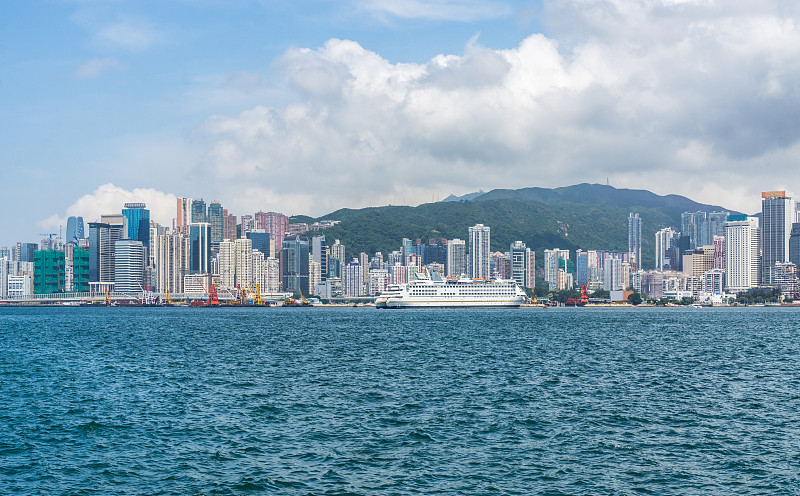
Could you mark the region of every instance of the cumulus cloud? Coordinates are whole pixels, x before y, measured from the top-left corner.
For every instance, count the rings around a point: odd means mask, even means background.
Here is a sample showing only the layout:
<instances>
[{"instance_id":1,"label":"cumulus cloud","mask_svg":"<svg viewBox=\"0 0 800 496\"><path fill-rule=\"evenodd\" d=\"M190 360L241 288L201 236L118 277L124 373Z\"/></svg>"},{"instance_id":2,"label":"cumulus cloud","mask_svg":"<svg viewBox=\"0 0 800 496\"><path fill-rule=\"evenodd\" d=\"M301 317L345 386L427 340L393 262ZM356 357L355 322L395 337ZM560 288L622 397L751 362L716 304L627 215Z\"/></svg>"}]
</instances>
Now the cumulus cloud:
<instances>
[{"instance_id":1,"label":"cumulus cloud","mask_svg":"<svg viewBox=\"0 0 800 496\"><path fill-rule=\"evenodd\" d=\"M136 188L130 191L109 183L100 186L91 193L83 195L66 208L65 215L54 214L50 217L39 222L40 228L56 229L60 226L66 226L66 219L70 216L80 216L87 222L100 221L101 215L121 213L125 203L145 203L150 211L150 219L166 226L170 226L176 213L176 196L152 188Z\"/></svg>"},{"instance_id":2,"label":"cumulus cloud","mask_svg":"<svg viewBox=\"0 0 800 496\"><path fill-rule=\"evenodd\" d=\"M430 200L432 194L460 193L496 187L560 186L582 182L612 182L614 186L650 189L660 194L677 193L742 210L757 210L760 189L772 189L774 178L797 184L800 180L797 164L800 129L800 8L781 2L714 2L703 0L570 0L546 3L544 11L553 32L530 35L513 49L493 50L471 41L462 54L440 55L425 63L394 63L350 40L331 39L318 49L291 48L276 64L298 96L295 102L282 107L256 106L235 116L219 115L208 118L198 133L209 143L202 168L221 187L244 178L252 188L265 188L265 193L250 195L254 209L259 197L277 203L290 196L306 204L306 212L321 215L334 208L380 204L382 199L404 197L411 203ZM755 173L768 166L774 175Z\"/></svg>"}]
</instances>

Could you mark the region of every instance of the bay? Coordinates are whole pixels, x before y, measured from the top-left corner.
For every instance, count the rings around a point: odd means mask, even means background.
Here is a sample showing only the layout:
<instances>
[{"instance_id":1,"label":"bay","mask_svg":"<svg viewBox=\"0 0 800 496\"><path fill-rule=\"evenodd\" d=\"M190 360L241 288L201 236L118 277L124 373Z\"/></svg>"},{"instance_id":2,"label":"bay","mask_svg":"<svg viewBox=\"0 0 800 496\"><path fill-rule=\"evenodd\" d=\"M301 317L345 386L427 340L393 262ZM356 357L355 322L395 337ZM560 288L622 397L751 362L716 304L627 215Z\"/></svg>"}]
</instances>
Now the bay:
<instances>
[{"instance_id":1,"label":"bay","mask_svg":"<svg viewBox=\"0 0 800 496\"><path fill-rule=\"evenodd\" d=\"M500 494L504 495L631 494L800 494L800 311L786 308L603 308L381 311L370 308L0 308L0 494L270 494L323 495Z\"/></svg>"}]
</instances>

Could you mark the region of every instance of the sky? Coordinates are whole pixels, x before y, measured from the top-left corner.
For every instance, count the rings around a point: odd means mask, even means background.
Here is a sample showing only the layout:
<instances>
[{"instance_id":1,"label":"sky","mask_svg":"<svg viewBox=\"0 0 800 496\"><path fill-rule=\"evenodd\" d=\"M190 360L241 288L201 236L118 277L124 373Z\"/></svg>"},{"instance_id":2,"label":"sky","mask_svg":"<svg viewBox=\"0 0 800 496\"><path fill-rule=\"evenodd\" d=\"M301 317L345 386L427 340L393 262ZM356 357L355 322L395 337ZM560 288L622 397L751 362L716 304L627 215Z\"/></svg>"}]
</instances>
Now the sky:
<instances>
[{"instance_id":1,"label":"sky","mask_svg":"<svg viewBox=\"0 0 800 496\"><path fill-rule=\"evenodd\" d=\"M216 200L236 216L261 210L321 216L340 208L422 203L491 188L557 187L586 182L672 194L749 213L760 211L760 191L784 189L800 193L800 5L792 0L339 0L335 1L207 0L13 0L0 4L0 180L0 245L40 241L41 234L66 229L66 216L81 215L87 223L132 201L146 201L154 220L171 226L177 196Z\"/></svg>"}]
</instances>

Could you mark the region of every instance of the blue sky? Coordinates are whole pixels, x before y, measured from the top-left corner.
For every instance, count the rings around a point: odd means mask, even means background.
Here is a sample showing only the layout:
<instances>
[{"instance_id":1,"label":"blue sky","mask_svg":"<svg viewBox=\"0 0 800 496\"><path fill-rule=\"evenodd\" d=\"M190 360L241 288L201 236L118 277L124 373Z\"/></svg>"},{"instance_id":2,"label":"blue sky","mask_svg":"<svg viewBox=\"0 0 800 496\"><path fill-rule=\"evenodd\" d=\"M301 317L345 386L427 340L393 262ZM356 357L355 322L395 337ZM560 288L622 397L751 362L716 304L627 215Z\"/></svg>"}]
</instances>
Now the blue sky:
<instances>
[{"instance_id":1,"label":"blue sky","mask_svg":"<svg viewBox=\"0 0 800 496\"><path fill-rule=\"evenodd\" d=\"M14 208L0 222L0 245L39 240L37 233L57 230L68 215L83 215L87 222L132 200L146 201L160 222L169 223L176 194L220 201L236 215L267 209L320 216L337 208L400 203L414 204L482 189L534 186L552 187L609 180L612 185L678 194L747 211L757 210L760 190L797 189L800 124L800 16L797 7L781 2L736 0L722 4L701 0L572 0L533 2L450 0L259 1L185 0L6 1L0 8L1 197Z\"/></svg>"}]
</instances>

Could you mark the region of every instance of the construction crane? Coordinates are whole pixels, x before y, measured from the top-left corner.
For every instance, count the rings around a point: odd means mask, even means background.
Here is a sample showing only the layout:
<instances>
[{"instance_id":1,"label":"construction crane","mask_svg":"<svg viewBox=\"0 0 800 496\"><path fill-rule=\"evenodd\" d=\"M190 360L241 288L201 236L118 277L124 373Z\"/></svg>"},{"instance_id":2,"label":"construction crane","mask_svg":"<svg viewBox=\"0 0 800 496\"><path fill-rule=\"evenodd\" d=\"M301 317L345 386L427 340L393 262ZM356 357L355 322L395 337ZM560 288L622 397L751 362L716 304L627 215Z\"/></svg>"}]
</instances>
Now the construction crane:
<instances>
[{"instance_id":1,"label":"construction crane","mask_svg":"<svg viewBox=\"0 0 800 496\"><path fill-rule=\"evenodd\" d=\"M588 304L589 300L588 293L587 294L586 284L581 285L580 298L578 304L579 306L583 306L587 304Z\"/></svg>"},{"instance_id":2,"label":"construction crane","mask_svg":"<svg viewBox=\"0 0 800 496\"><path fill-rule=\"evenodd\" d=\"M57 233L38 233L38 236L48 236L49 238L49 249L54 249L53 244L53 236L61 236Z\"/></svg>"},{"instance_id":3,"label":"construction crane","mask_svg":"<svg viewBox=\"0 0 800 496\"><path fill-rule=\"evenodd\" d=\"M260 293L260 289L257 283L255 287L255 291L252 290L247 281L245 281L247 288L248 292L252 295L253 299L253 305L258 306L262 306L263 304Z\"/></svg>"},{"instance_id":4,"label":"construction crane","mask_svg":"<svg viewBox=\"0 0 800 496\"><path fill-rule=\"evenodd\" d=\"M219 306L220 304L217 293L215 285L212 283L210 284L210 288L211 289L207 290L200 279L196 277L197 282L199 283L201 287L208 297L207 302L205 306Z\"/></svg>"}]
</instances>

